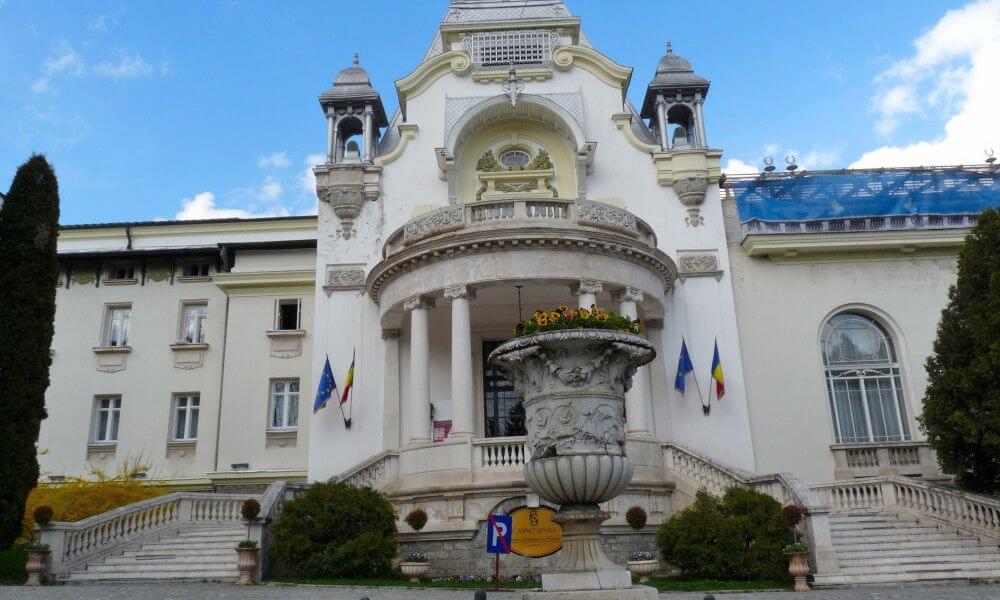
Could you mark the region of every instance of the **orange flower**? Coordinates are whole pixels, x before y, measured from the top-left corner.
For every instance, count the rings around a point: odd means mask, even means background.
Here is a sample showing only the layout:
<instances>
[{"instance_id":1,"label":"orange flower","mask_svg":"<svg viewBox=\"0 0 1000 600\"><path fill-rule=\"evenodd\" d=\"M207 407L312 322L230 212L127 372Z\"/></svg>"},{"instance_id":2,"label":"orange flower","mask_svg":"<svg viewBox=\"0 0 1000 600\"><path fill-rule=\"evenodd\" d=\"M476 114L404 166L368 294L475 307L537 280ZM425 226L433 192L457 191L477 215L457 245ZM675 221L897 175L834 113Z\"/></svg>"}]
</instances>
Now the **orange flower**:
<instances>
[{"instance_id":1,"label":"orange flower","mask_svg":"<svg viewBox=\"0 0 1000 600\"><path fill-rule=\"evenodd\" d=\"M560 315L558 312L554 311L549 314L549 319L554 321L558 321L560 319Z\"/></svg>"},{"instance_id":2,"label":"orange flower","mask_svg":"<svg viewBox=\"0 0 1000 600\"><path fill-rule=\"evenodd\" d=\"M590 318L591 314L589 310L581 308L579 312L579 316L584 319L586 319Z\"/></svg>"},{"instance_id":3,"label":"orange flower","mask_svg":"<svg viewBox=\"0 0 1000 600\"><path fill-rule=\"evenodd\" d=\"M539 326L544 326L548 325L548 321L547 317L543 316L542 317L538 317L537 320Z\"/></svg>"},{"instance_id":4,"label":"orange flower","mask_svg":"<svg viewBox=\"0 0 1000 600\"><path fill-rule=\"evenodd\" d=\"M558 312L564 313L568 311L569 311L569 307L565 305L560 305L558 308Z\"/></svg>"}]
</instances>

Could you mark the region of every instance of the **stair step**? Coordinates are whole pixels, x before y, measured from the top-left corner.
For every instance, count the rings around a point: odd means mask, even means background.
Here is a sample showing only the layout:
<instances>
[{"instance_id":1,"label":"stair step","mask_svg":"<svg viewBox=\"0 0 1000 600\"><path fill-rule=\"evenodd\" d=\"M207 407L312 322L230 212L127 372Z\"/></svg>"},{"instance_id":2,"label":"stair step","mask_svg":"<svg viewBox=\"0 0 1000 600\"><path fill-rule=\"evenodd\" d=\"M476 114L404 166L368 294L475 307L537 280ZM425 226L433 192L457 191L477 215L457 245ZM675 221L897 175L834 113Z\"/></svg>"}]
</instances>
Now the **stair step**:
<instances>
[{"instance_id":1,"label":"stair step","mask_svg":"<svg viewBox=\"0 0 1000 600\"><path fill-rule=\"evenodd\" d=\"M219 529L209 528L205 529L182 530L177 533L177 537L231 537L233 536L246 538L247 532L246 528L234 529Z\"/></svg>"},{"instance_id":2,"label":"stair step","mask_svg":"<svg viewBox=\"0 0 1000 600\"><path fill-rule=\"evenodd\" d=\"M915 564L903 561L894 565L890 564L882 565L842 567L842 574L856 574L860 575L881 574L939 572L949 572L987 570L997 565L991 561L946 562Z\"/></svg>"},{"instance_id":3,"label":"stair step","mask_svg":"<svg viewBox=\"0 0 1000 600\"><path fill-rule=\"evenodd\" d=\"M152 548L144 547L143 549L127 551L115 558L134 558L144 556L168 556L172 557L193 556L198 557L230 555L235 555L235 544L221 548L187 547L179 549L172 549Z\"/></svg>"},{"instance_id":4,"label":"stair step","mask_svg":"<svg viewBox=\"0 0 1000 600\"><path fill-rule=\"evenodd\" d=\"M146 573L141 572L127 573L100 573L78 572L71 573L68 578L68 582L101 581L130 581L143 580L147 581L168 580L195 581L220 581L227 582L237 580L239 573L235 569L231 570L204 571L194 574L190 572L158 573L151 577Z\"/></svg>"},{"instance_id":5,"label":"stair step","mask_svg":"<svg viewBox=\"0 0 1000 600\"><path fill-rule=\"evenodd\" d=\"M839 553L843 551L892 549L897 551L920 548L970 547L977 547L980 543L978 539L972 538L956 538L929 540L918 538L911 541L870 541L843 543L835 541L834 548Z\"/></svg>"},{"instance_id":6,"label":"stair step","mask_svg":"<svg viewBox=\"0 0 1000 600\"><path fill-rule=\"evenodd\" d=\"M838 563L842 569L857 567L873 567L883 565L897 565L901 567L926 564L937 565L937 564L952 565L962 563L1000 562L1000 554L995 553L989 554L969 553L950 555L900 556L893 552L893 556L866 557L860 558L841 558Z\"/></svg>"},{"instance_id":7,"label":"stair step","mask_svg":"<svg viewBox=\"0 0 1000 600\"><path fill-rule=\"evenodd\" d=\"M188 549L193 548L212 549L235 548L239 540L213 540L192 542L173 539L169 539L161 541L147 543L142 545L142 550Z\"/></svg>"},{"instance_id":8,"label":"stair step","mask_svg":"<svg viewBox=\"0 0 1000 600\"><path fill-rule=\"evenodd\" d=\"M225 571L236 571L236 560L213 562L203 561L199 564L153 563L149 564L139 563L128 565L113 565L101 564L89 565L84 572L91 573L128 573L151 574L176 573L185 574L198 574L202 572Z\"/></svg>"},{"instance_id":9,"label":"stair step","mask_svg":"<svg viewBox=\"0 0 1000 600\"><path fill-rule=\"evenodd\" d=\"M896 583L922 581L973 580L992 580L1000 578L1000 568L995 570L945 571L936 571L912 573L907 572L887 574L816 576L816 586L863 584Z\"/></svg>"},{"instance_id":10,"label":"stair step","mask_svg":"<svg viewBox=\"0 0 1000 600\"><path fill-rule=\"evenodd\" d=\"M142 553L134 556L109 557L104 560L103 565L138 565L161 564L193 564L197 565L204 564L227 563L236 560L237 553L233 550L223 553L211 553L205 552L182 555L177 555L169 553Z\"/></svg>"},{"instance_id":11,"label":"stair step","mask_svg":"<svg viewBox=\"0 0 1000 600\"><path fill-rule=\"evenodd\" d=\"M846 546L865 543L888 543L918 541L940 541L945 542L967 540L978 542L978 538L970 535L961 535L955 532L939 532L919 534L915 535L903 532L880 535L870 535L842 536L836 533L832 537L835 546Z\"/></svg>"},{"instance_id":12,"label":"stair step","mask_svg":"<svg viewBox=\"0 0 1000 600\"><path fill-rule=\"evenodd\" d=\"M983 555L994 556L1000 563L1000 554L995 546L980 547L972 546L959 546L946 548L934 547L908 549L904 551L889 546L881 549L855 550L849 551L837 550L838 559L842 561L847 560L875 559L888 558L899 560L903 558L914 558L929 557L936 558L977 553Z\"/></svg>"}]
</instances>

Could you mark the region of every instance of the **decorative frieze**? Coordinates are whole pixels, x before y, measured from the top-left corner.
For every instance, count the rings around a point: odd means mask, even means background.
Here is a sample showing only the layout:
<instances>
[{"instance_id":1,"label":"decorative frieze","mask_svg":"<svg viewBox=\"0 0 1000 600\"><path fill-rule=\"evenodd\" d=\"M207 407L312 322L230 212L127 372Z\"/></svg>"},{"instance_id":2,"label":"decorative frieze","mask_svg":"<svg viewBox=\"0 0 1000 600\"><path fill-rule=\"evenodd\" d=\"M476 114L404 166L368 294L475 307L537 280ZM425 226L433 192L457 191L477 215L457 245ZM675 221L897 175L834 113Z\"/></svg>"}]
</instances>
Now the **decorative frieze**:
<instances>
[{"instance_id":1,"label":"decorative frieze","mask_svg":"<svg viewBox=\"0 0 1000 600\"><path fill-rule=\"evenodd\" d=\"M579 220L597 226L625 232L633 236L638 236L637 218L631 212L602 203L590 201L579 201Z\"/></svg>"},{"instance_id":2,"label":"decorative frieze","mask_svg":"<svg viewBox=\"0 0 1000 600\"><path fill-rule=\"evenodd\" d=\"M457 285L453 285L445 287L444 296L446 298L452 300L460 298L465 298L471 301L476 299L476 290L464 284Z\"/></svg>"},{"instance_id":3,"label":"decorative frieze","mask_svg":"<svg viewBox=\"0 0 1000 600\"><path fill-rule=\"evenodd\" d=\"M720 267L716 251L690 251L679 253L678 260L678 277L682 283L689 277L713 277L717 280L721 279L723 272Z\"/></svg>"},{"instance_id":4,"label":"decorative frieze","mask_svg":"<svg viewBox=\"0 0 1000 600\"><path fill-rule=\"evenodd\" d=\"M632 302L641 303L644 299L644 294L641 290L631 287L626 287L613 293L612 298L616 303L627 302Z\"/></svg>"},{"instance_id":5,"label":"decorative frieze","mask_svg":"<svg viewBox=\"0 0 1000 600\"><path fill-rule=\"evenodd\" d=\"M582 279L578 282L573 284L571 287L572 294L577 296L581 294L597 294L603 292L603 285L600 281L586 279Z\"/></svg>"},{"instance_id":6,"label":"decorative frieze","mask_svg":"<svg viewBox=\"0 0 1000 600\"><path fill-rule=\"evenodd\" d=\"M427 310L432 308L436 305L433 299L425 296L421 296L417 295L409 298L403 302L403 310L410 311L417 309L422 309Z\"/></svg>"},{"instance_id":7,"label":"decorative frieze","mask_svg":"<svg viewBox=\"0 0 1000 600\"><path fill-rule=\"evenodd\" d=\"M366 282L364 265L356 264L350 264L344 265L327 265L326 283L322 286L328 296L335 291L357 290L364 289Z\"/></svg>"},{"instance_id":8,"label":"decorative frieze","mask_svg":"<svg viewBox=\"0 0 1000 600\"><path fill-rule=\"evenodd\" d=\"M403 235L403 241L404 245L435 235L464 227L464 216L465 210L464 206L458 205L435 210L412 220L405 225Z\"/></svg>"}]
</instances>

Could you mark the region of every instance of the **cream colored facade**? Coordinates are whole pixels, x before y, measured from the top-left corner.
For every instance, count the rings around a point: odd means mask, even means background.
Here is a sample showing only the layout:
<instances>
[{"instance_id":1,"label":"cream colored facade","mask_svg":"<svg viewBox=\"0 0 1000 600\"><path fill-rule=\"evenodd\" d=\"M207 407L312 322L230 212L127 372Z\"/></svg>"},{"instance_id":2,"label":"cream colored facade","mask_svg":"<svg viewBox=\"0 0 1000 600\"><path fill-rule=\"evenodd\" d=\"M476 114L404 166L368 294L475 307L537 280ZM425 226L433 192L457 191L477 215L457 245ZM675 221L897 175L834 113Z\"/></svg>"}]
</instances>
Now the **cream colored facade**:
<instances>
[{"instance_id":1,"label":"cream colored facade","mask_svg":"<svg viewBox=\"0 0 1000 600\"><path fill-rule=\"evenodd\" d=\"M935 477L936 469L915 422L926 381L923 370L966 226L942 230L746 236L731 196L720 192L720 158L701 110L710 85L670 49L661 59L641 111L625 100L633 72L593 47L564 3L558 0L453 0L423 59L399 58L412 71L394 82L401 109L388 118L366 72L357 64L344 70L320 100L316 137L326 121L327 160L317 167L317 217L65 227L59 242L63 271L58 297L52 380L39 448L46 477L77 475L137 460L153 467L149 477L188 487L244 485L279 479L319 481L337 479L380 487L401 509L428 508L428 539L468 539L491 510L532 502L521 471L528 454L514 401L484 361L492 343L510 338L514 323L539 308L598 305L642 319L658 357L638 372L627 400L628 451L637 473L626 493L609 504L611 529L623 527L623 511L635 503L648 507L653 525L688 502L695 489L684 483L684 456L698 455L749 473L788 472L809 483L889 473ZM823 325L843 310L872 316L890 334L898 353L909 438L891 443L837 444L820 349ZM356 368L349 428L334 400L313 415L312 404L327 356L340 385L353 359ZM272 383L298 381L298 425L275 430ZM197 440L176 442L176 397L197 394L200 401ZM179 343L185 303L205 302L208 327L204 345ZM121 399L116 443L99 443L96 402L110 395ZM131 305L127 351L101 338L110 307ZM673 385L683 339L697 369L684 394ZM725 397L711 396L709 370L716 341L725 375ZM282 302L297 301L300 320L294 328L277 330ZM510 47L519 64L513 72L481 49ZM107 281L112 269L125 265L135 270L129 281ZM185 279L184 265L208 263L208 273ZM433 423L450 422L450 435L435 441Z\"/></svg>"}]
</instances>

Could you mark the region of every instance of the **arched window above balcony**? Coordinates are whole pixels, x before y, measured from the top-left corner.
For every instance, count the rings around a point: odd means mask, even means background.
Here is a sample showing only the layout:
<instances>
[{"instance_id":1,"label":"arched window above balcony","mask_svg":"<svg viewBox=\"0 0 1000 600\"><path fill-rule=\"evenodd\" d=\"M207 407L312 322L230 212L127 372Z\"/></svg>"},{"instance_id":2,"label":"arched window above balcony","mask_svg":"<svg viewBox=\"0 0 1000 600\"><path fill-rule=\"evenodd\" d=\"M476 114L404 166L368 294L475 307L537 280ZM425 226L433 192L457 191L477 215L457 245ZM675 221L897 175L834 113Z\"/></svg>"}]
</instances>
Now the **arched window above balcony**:
<instances>
[{"instance_id":1,"label":"arched window above balcony","mask_svg":"<svg viewBox=\"0 0 1000 600\"><path fill-rule=\"evenodd\" d=\"M883 327L871 317L857 312L843 312L834 316L825 324L821 338L821 348L837 443L857 443L905 441L910 439L910 429L902 390L899 364L891 338Z\"/></svg>"}]
</instances>

